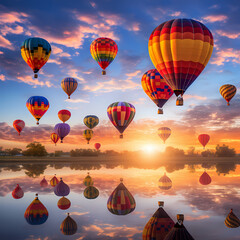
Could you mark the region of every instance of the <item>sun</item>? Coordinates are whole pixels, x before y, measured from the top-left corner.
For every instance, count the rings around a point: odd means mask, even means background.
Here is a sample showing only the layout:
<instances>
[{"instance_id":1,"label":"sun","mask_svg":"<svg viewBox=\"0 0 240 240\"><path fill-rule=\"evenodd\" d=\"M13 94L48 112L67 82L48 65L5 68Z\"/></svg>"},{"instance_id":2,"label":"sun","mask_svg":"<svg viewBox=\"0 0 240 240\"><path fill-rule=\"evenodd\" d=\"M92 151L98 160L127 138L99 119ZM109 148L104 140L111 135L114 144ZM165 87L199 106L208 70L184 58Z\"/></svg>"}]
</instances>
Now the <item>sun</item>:
<instances>
[{"instance_id":1,"label":"sun","mask_svg":"<svg viewBox=\"0 0 240 240\"><path fill-rule=\"evenodd\" d=\"M143 152L148 154L152 154L156 151L156 147L154 145L148 144L149 145L144 145L142 148Z\"/></svg>"}]
</instances>

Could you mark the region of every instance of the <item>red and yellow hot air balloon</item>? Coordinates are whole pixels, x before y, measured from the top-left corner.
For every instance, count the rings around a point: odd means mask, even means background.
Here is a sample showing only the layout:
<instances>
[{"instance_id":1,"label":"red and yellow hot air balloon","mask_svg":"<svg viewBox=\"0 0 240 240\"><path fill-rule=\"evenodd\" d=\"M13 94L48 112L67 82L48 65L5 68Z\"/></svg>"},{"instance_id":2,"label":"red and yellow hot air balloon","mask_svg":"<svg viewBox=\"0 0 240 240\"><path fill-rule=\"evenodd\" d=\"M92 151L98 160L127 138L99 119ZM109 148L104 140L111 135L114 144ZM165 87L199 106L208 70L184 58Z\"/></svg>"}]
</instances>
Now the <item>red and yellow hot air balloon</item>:
<instances>
[{"instance_id":1,"label":"red and yellow hot air balloon","mask_svg":"<svg viewBox=\"0 0 240 240\"><path fill-rule=\"evenodd\" d=\"M68 96L68 98L69 100L71 95L77 88L78 84L77 80L74 79L74 78L66 77L68 78L64 78L61 82L61 86L64 91Z\"/></svg>"},{"instance_id":2,"label":"red and yellow hot air balloon","mask_svg":"<svg viewBox=\"0 0 240 240\"><path fill-rule=\"evenodd\" d=\"M68 120L70 120L68 119L72 116L71 115L70 111L63 109L62 111L61 109L58 113L58 116L60 120L64 123Z\"/></svg>"},{"instance_id":3,"label":"red and yellow hot air balloon","mask_svg":"<svg viewBox=\"0 0 240 240\"><path fill-rule=\"evenodd\" d=\"M96 39L91 43L90 47L90 51L92 56L94 60L96 60L102 69L102 75L106 75L106 71L105 70L114 59L116 56L118 51L118 47L116 43L112 39L108 38L102 38L104 37Z\"/></svg>"},{"instance_id":4,"label":"red and yellow hot air balloon","mask_svg":"<svg viewBox=\"0 0 240 240\"><path fill-rule=\"evenodd\" d=\"M50 181L51 186L54 187L59 183L59 181L57 177L56 178L56 173L54 176Z\"/></svg>"},{"instance_id":5,"label":"red and yellow hot air balloon","mask_svg":"<svg viewBox=\"0 0 240 240\"><path fill-rule=\"evenodd\" d=\"M25 126L25 122L22 120L17 119L17 121L16 119L13 123L13 126L20 136L20 134L21 132Z\"/></svg>"},{"instance_id":6,"label":"red and yellow hot air balloon","mask_svg":"<svg viewBox=\"0 0 240 240\"><path fill-rule=\"evenodd\" d=\"M164 105L173 94L173 92L166 82L156 69L151 69L144 74L141 81L142 87L145 92L149 97L158 107L158 114L163 114L163 112L162 108Z\"/></svg>"},{"instance_id":7,"label":"red and yellow hot air balloon","mask_svg":"<svg viewBox=\"0 0 240 240\"><path fill-rule=\"evenodd\" d=\"M165 22L156 27L149 38L148 47L150 57L155 67L168 84L173 90L176 96L181 95L180 100L180 106L183 103L182 96L191 84L193 83L203 70L207 64L211 56L213 49L213 37L211 32L204 24L192 19L173 19Z\"/></svg>"},{"instance_id":8,"label":"red and yellow hot air balloon","mask_svg":"<svg viewBox=\"0 0 240 240\"><path fill-rule=\"evenodd\" d=\"M51 52L51 47L49 43L45 39L39 38L30 38L25 40L21 46L21 53L22 57L24 60L34 72L34 77L36 78L38 77L37 73L41 68L48 60L50 56Z\"/></svg>"},{"instance_id":9,"label":"red and yellow hot air balloon","mask_svg":"<svg viewBox=\"0 0 240 240\"><path fill-rule=\"evenodd\" d=\"M108 106L107 112L109 119L119 132L120 134L120 138L123 138L123 133L132 121L134 117L136 112L135 108L132 104L125 102L115 102Z\"/></svg>"},{"instance_id":10,"label":"red and yellow hot air balloon","mask_svg":"<svg viewBox=\"0 0 240 240\"><path fill-rule=\"evenodd\" d=\"M37 121L37 125L39 125L39 121L44 114L45 114L49 107L49 103L47 99L45 97L39 96L32 96L27 100L26 105L29 111Z\"/></svg>"},{"instance_id":11,"label":"red and yellow hot air balloon","mask_svg":"<svg viewBox=\"0 0 240 240\"><path fill-rule=\"evenodd\" d=\"M198 137L199 142L201 143L204 149L205 149L205 147L209 141L210 140L210 136L207 134L200 134Z\"/></svg>"},{"instance_id":12,"label":"red and yellow hot air balloon","mask_svg":"<svg viewBox=\"0 0 240 240\"><path fill-rule=\"evenodd\" d=\"M170 137L171 133L171 129L167 127L162 127L158 129L158 133L159 137L164 141L164 144L166 140Z\"/></svg>"},{"instance_id":13,"label":"red and yellow hot air balloon","mask_svg":"<svg viewBox=\"0 0 240 240\"><path fill-rule=\"evenodd\" d=\"M64 197L64 196L61 198L60 198L57 204L59 209L64 210L68 209L71 205L71 203L69 199Z\"/></svg>"},{"instance_id":14,"label":"red and yellow hot air balloon","mask_svg":"<svg viewBox=\"0 0 240 240\"><path fill-rule=\"evenodd\" d=\"M229 103L232 98L233 98L236 93L237 90L235 86L230 84L226 84L222 86L221 85L219 92L220 90L220 93L225 100L227 101L227 104L229 107L230 103Z\"/></svg>"},{"instance_id":15,"label":"red and yellow hot air balloon","mask_svg":"<svg viewBox=\"0 0 240 240\"><path fill-rule=\"evenodd\" d=\"M57 142L58 142L59 138L59 137L56 133L52 133L50 137L52 138L50 139L54 142L52 143L55 143L55 147Z\"/></svg>"},{"instance_id":16,"label":"red and yellow hot air balloon","mask_svg":"<svg viewBox=\"0 0 240 240\"><path fill-rule=\"evenodd\" d=\"M94 146L97 151L100 149L101 145L100 143L95 143Z\"/></svg>"}]
</instances>

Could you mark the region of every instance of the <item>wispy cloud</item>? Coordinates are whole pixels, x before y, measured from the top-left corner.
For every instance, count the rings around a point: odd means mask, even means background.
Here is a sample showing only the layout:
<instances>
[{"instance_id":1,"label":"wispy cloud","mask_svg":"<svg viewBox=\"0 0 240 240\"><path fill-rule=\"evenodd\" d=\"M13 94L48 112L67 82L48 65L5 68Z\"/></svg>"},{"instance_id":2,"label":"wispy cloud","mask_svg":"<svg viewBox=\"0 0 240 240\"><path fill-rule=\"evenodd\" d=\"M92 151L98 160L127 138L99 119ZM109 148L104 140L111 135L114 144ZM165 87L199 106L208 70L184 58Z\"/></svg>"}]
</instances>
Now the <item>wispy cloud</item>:
<instances>
[{"instance_id":1,"label":"wispy cloud","mask_svg":"<svg viewBox=\"0 0 240 240\"><path fill-rule=\"evenodd\" d=\"M240 64L240 50L238 50L231 48L227 48L229 49L223 49L216 52L216 57L213 57L210 62L211 64L215 64L219 66L224 65L224 63L228 62L232 62Z\"/></svg>"},{"instance_id":2,"label":"wispy cloud","mask_svg":"<svg viewBox=\"0 0 240 240\"><path fill-rule=\"evenodd\" d=\"M34 79L30 76L26 75L28 76L18 76L17 79L20 80L20 81L33 86L44 86L51 87L53 86L51 82L49 81L39 81L38 79Z\"/></svg>"},{"instance_id":3,"label":"wispy cloud","mask_svg":"<svg viewBox=\"0 0 240 240\"><path fill-rule=\"evenodd\" d=\"M211 15L203 17L203 19L204 21L212 23L217 22L224 22L224 23L228 20L228 16L224 15Z\"/></svg>"},{"instance_id":4,"label":"wispy cloud","mask_svg":"<svg viewBox=\"0 0 240 240\"><path fill-rule=\"evenodd\" d=\"M79 102L84 103L89 103L89 101L82 99L67 99L64 101L71 103L81 103Z\"/></svg>"},{"instance_id":5,"label":"wispy cloud","mask_svg":"<svg viewBox=\"0 0 240 240\"><path fill-rule=\"evenodd\" d=\"M231 39L235 39L240 37L240 33L231 33L221 30L217 30L216 32L218 35L226 37Z\"/></svg>"},{"instance_id":6,"label":"wispy cloud","mask_svg":"<svg viewBox=\"0 0 240 240\"><path fill-rule=\"evenodd\" d=\"M5 79L5 75L1 74L0 75L0 79L1 81L5 81L6 77Z\"/></svg>"}]
</instances>

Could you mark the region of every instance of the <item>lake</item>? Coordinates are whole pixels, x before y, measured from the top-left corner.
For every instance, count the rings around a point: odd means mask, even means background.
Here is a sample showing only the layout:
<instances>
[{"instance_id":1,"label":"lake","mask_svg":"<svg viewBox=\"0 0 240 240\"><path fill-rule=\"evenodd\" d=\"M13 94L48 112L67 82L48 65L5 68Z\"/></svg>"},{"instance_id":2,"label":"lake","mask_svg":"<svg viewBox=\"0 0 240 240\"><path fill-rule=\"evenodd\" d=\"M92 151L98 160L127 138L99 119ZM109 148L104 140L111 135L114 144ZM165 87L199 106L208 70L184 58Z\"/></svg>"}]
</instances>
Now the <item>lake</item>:
<instances>
[{"instance_id":1,"label":"lake","mask_svg":"<svg viewBox=\"0 0 240 240\"><path fill-rule=\"evenodd\" d=\"M224 221L230 210L232 208L236 216L240 217L240 166L230 161L211 164L207 162L203 164L170 163L152 167L127 165L128 164L117 164L93 162L90 157L87 163L70 162L52 163L0 163L1 174L0 179L1 222L0 229L2 240L31 240L45 240L76 239L81 240L102 239L129 240L142 239L143 228L154 213L158 208L158 201L164 201L164 209L175 223L177 214L184 214L184 224L188 231L195 239L203 240L229 240L240 239L240 228L233 229L225 226ZM122 216L115 215L107 210L107 201L110 195L120 182L120 178L123 178L123 183L135 198L136 208L132 213ZM40 225L31 225L24 219L24 212L35 197L36 193L48 211L49 216L46 222ZM53 189L49 182L55 173L58 178L62 177L63 181L70 187L70 193L67 197L71 202L71 207L66 210L59 209L57 203L60 198L54 194ZM78 231L73 236L64 236L60 230L61 223L67 216L68 212L78 225ZM86 199L83 194L85 188L83 181L89 171L95 186L99 191L99 196L95 199ZM172 188L168 190L161 190L158 186L158 180L165 172L172 181ZM208 185L200 185L199 178L205 169L213 181ZM13 199L12 193L18 183L24 192L23 199ZM49 184L46 188L40 187L40 181L45 177Z\"/></svg>"}]
</instances>

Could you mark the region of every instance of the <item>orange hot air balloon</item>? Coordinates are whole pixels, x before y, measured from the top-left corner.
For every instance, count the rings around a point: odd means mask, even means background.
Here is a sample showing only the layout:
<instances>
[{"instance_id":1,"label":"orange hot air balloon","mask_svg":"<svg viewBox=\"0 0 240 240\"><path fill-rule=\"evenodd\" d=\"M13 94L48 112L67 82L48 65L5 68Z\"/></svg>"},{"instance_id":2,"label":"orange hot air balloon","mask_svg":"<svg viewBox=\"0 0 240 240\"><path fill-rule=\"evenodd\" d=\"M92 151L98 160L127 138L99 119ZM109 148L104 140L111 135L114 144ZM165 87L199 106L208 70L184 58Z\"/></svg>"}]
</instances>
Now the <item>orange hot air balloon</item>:
<instances>
[{"instance_id":1,"label":"orange hot air balloon","mask_svg":"<svg viewBox=\"0 0 240 240\"><path fill-rule=\"evenodd\" d=\"M58 142L59 138L59 137L56 133L52 133L51 136L51 140L55 143L55 147L57 142Z\"/></svg>"},{"instance_id":2,"label":"orange hot air balloon","mask_svg":"<svg viewBox=\"0 0 240 240\"><path fill-rule=\"evenodd\" d=\"M25 122L22 120L17 119L17 121L16 119L13 123L13 126L20 136L20 134L21 132L25 126Z\"/></svg>"},{"instance_id":3,"label":"orange hot air balloon","mask_svg":"<svg viewBox=\"0 0 240 240\"><path fill-rule=\"evenodd\" d=\"M101 144L99 143L95 143L94 146L96 150L99 150L101 146Z\"/></svg>"},{"instance_id":4,"label":"orange hot air balloon","mask_svg":"<svg viewBox=\"0 0 240 240\"><path fill-rule=\"evenodd\" d=\"M159 183L158 184L159 188L163 190L167 190L171 189L172 185L172 181L171 180L166 174L165 172L164 175L159 179Z\"/></svg>"},{"instance_id":5,"label":"orange hot air balloon","mask_svg":"<svg viewBox=\"0 0 240 240\"><path fill-rule=\"evenodd\" d=\"M172 88L176 96L183 95L188 88L197 78L206 66L212 54L213 48L213 36L209 29L202 23L192 19L172 19L174 20L167 21L155 28L150 37L148 44L149 54L153 64L158 71L165 80L168 85ZM178 105L183 105L183 101L178 100Z\"/></svg>"},{"instance_id":6,"label":"orange hot air balloon","mask_svg":"<svg viewBox=\"0 0 240 240\"><path fill-rule=\"evenodd\" d=\"M54 187L59 183L59 181L56 176L56 173L54 176L50 181L51 186Z\"/></svg>"},{"instance_id":7,"label":"orange hot air balloon","mask_svg":"<svg viewBox=\"0 0 240 240\"><path fill-rule=\"evenodd\" d=\"M70 111L63 109L65 110L61 110L58 112L58 116L60 120L64 123L68 120L70 120L68 119L72 116L71 115Z\"/></svg>"},{"instance_id":8,"label":"orange hot air balloon","mask_svg":"<svg viewBox=\"0 0 240 240\"><path fill-rule=\"evenodd\" d=\"M69 199L64 197L64 196L61 198L60 198L57 204L59 209L64 210L68 209L71 205L71 203Z\"/></svg>"},{"instance_id":9,"label":"orange hot air balloon","mask_svg":"<svg viewBox=\"0 0 240 240\"><path fill-rule=\"evenodd\" d=\"M202 185L206 185L210 184L212 180L211 179L211 178L205 170L204 173L200 176L199 181Z\"/></svg>"},{"instance_id":10,"label":"orange hot air balloon","mask_svg":"<svg viewBox=\"0 0 240 240\"><path fill-rule=\"evenodd\" d=\"M48 185L48 183L46 179L45 180L45 176L44 176L40 183L40 186L43 187L47 187Z\"/></svg>"},{"instance_id":11,"label":"orange hot air balloon","mask_svg":"<svg viewBox=\"0 0 240 240\"><path fill-rule=\"evenodd\" d=\"M201 143L204 149L205 149L205 147L209 141L210 140L210 136L207 134L200 134L198 137L199 142Z\"/></svg>"},{"instance_id":12,"label":"orange hot air balloon","mask_svg":"<svg viewBox=\"0 0 240 240\"><path fill-rule=\"evenodd\" d=\"M22 189L19 185L18 183L16 187L12 192L12 194L13 198L18 199L22 198L24 195L24 193Z\"/></svg>"}]
</instances>

